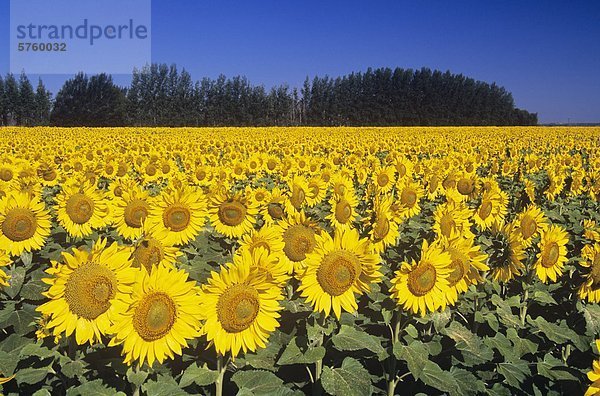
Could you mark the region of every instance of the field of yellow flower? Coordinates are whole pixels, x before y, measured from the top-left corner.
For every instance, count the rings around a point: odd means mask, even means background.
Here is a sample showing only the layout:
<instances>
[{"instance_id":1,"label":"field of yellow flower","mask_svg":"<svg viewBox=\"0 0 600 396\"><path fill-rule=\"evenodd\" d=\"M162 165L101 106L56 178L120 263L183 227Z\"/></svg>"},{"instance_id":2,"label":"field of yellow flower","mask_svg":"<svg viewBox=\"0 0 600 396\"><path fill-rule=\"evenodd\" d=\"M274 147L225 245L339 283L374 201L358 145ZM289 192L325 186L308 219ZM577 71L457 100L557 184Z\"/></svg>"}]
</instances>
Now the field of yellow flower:
<instances>
[{"instance_id":1,"label":"field of yellow flower","mask_svg":"<svg viewBox=\"0 0 600 396\"><path fill-rule=\"evenodd\" d=\"M146 128L0 128L0 383L6 394L148 394L330 394L334 395L405 394L576 394L600 392L600 364L596 342L600 332L600 128L546 127L297 128L150 129Z\"/></svg>"}]
</instances>

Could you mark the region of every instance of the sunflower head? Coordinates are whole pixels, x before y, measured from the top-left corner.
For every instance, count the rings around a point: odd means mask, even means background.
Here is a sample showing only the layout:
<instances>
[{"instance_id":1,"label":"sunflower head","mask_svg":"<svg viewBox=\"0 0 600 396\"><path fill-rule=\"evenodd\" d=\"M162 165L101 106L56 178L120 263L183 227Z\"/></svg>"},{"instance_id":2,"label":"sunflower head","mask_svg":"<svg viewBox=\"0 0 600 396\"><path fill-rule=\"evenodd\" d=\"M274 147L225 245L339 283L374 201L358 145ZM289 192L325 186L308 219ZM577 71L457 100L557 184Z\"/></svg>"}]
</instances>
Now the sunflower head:
<instances>
[{"instance_id":1,"label":"sunflower head","mask_svg":"<svg viewBox=\"0 0 600 396\"><path fill-rule=\"evenodd\" d=\"M183 347L187 346L187 340L196 337L200 334L200 321L202 317L201 300L195 282L189 281L185 271L164 267L158 267L150 273L142 271L134 283L131 294L119 298L119 303L125 308L113 320L113 324L108 332L114 335L108 346L122 344L125 357L125 363L129 364L138 360L141 366L146 360L151 367L156 360L161 363L168 357L172 359L175 354L180 355Z\"/></svg>"},{"instance_id":2,"label":"sunflower head","mask_svg":"<svg viewBox=\"0 0 600 396\"><path fill-rule=\"evenodd\" d=\"M201 307L205 320L203 329L208 341L213 341L217 352L223 354L230 352L233 357L237 356L241 351L252 351L266 346L266 342L270 334L279 326L278 322L280 306L279 301L282 297L280 288L272 282L268 281L266 272L253 265L250 259L239 258L232 263L222 267L220 273L213 272L201 293Z\"/></svg>"},{"instance_id":3,"label":"sunflower head","mask_svg":"<svg viewBox=\"0 0 600 396\"><path fill-rule=\"evenodd\" d=\"M73 254L63 253L63 263L55 263L46 272L53 277L43 280L52 286L43 294L51 300L37 308L39 312L53 318L47 325L47 329L53 328L54 335L58 336L64 331L67 337L74 332L78 344L100 341L102 334L106 334L110 321L118 312L121 306L114 304L115 298L123 297L129 292L138 270L131 267L130 256L131 252L129 248L121 247L114 243L106 248L106 240L98 240L89 252L81 249L74 249Z\"/></svg>"},{"instance_id":4,"label":"sunflower head","mask_svg":"<svg viewBox=\"0 0 600 396\"><path fill-rule=\"evenodd\" d=\"M329 315L332 309L338 319L342 309L348 312L354 312L357 308L355 294L361 294L370 290L371 284L377 282L381 276L380 272L379 256L372 253L371 243L366 239L360 239L358 232L353 229L344 230L338 228L333 239L328 233L323 233L316 238L316 246L313 252L307 255L305 269L298 275L301 282L299 289L316 310Z\"/></svg>"}]
</instances>

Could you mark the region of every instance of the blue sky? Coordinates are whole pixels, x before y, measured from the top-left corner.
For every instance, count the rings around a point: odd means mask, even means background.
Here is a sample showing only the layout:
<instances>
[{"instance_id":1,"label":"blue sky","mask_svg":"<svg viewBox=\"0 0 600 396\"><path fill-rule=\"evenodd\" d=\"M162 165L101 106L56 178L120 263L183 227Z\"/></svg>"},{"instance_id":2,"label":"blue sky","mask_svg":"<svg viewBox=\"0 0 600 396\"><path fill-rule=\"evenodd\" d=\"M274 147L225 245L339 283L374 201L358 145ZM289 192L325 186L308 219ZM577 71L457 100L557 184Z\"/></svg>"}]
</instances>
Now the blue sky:
<instances>
[{"instance_id":1,"label":"blue sky","mask_svg":"<svg viewBox=\"0 0 600 396\"><path fill-rule=\"evenodd\" d=\"M152 0L152 62L175 63L187 69L196 80L204 76L215 77L222 73L228 76L244 74L254 83L269 86L285 82L299 87L306 76L325 75L335 76L372 67L432 68L450 71L501 85L512 92L517 106L539 114L540 122L600 122L600 1L459 1L259 1L244 2L238 1ZM0 73L9 72L9 0L0 0ZM55 93L68 76L42 76L47 86ZM129 76L114 76L119 84L128 84Z\"/></svg>"}]
</instances>

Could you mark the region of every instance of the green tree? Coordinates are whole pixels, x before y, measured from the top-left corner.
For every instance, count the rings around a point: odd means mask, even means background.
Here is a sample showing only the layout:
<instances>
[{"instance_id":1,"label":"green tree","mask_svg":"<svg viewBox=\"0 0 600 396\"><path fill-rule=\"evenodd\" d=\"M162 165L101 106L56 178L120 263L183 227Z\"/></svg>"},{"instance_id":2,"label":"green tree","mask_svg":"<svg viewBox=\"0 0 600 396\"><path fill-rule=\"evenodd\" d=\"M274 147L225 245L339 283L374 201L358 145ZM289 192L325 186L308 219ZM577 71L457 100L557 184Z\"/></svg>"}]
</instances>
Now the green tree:
<instances>
[{"instance_id":1,"label":"green tree","mask_svg":"<svg viewBox=\"0 0 600 396\"><path fill-rule=\"evenodd\" d=\"M50 115L52 103L51 101L52 97L51 93L45 87L41 79L39 79L35 95L35 123L38 125L48 125L50 120Z\"/></svg>"},{"instance_id":2,"label":"green tree","mask_svg":"<svg viewBox=\"0 0 600 396\"><path fill-rule=\"evenodd\" d=\"M32 126L35 122L36 107L35 98L33 87L25 73L24 72L20 74L19 83L19 96L17 110L17 122L19 125Z\"/></svg>"},{"instance_id":3,"label":"green tree","mask_svg":"<svg viewBox=\"0 0 600 396\"><path fill-rule=\"evenodd\" d=\"M67 80L56 96L54 107L51 114L51 124L62 126L120 126L125 125L127 109L125 91L114 84L111 76L104 74L95 75L89 78L84 73L78 73L73 79Z\"/></svg>"},{"instance_id":4,"label":"green tree","mask_svg":"<svg viewBox=\"0 0 600 396\"><path fill-rule=\"evenodd\" d=\"M17 117L19 105L19 85L13 74L9 73L6 77L4 82L5 98L5 125L17 125Z\"/></svg>"}]
</instances>

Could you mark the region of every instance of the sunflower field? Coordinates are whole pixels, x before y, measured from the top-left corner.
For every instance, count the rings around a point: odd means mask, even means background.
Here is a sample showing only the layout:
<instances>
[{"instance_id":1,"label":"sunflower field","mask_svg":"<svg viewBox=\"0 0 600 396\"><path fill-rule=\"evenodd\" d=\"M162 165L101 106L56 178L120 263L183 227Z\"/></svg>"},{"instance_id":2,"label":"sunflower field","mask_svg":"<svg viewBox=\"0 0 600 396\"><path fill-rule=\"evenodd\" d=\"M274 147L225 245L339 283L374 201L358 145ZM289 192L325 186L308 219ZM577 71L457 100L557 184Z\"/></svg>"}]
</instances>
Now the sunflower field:
<instances>
[{"instance_id":1,"label":"sunflower field","mask_svg":"<svg viewBox=\"0 0 600 396\"><path fill-rule=\"evenodd\" d=\"M600 128L550 127L282 128L151 129L147 128L0 128L0 386L4 394L131 395L229 394L250 395L343 395L398 394L499 395L600 394L600 198Z\"/></svg>"}]
</instances>

